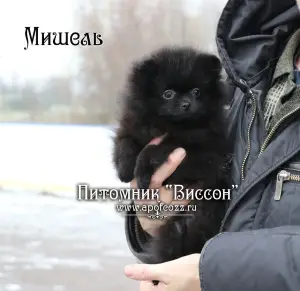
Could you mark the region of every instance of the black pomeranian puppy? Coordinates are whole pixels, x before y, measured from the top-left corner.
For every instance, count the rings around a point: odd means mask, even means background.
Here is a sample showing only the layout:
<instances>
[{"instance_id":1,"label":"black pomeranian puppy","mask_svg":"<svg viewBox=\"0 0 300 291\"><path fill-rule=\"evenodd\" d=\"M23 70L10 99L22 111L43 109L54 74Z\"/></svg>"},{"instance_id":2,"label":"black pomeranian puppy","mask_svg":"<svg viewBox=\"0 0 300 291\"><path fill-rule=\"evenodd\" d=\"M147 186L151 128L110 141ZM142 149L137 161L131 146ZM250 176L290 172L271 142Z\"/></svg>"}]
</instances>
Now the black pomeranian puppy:
<instances>
[{"instance_id":1,"label":"black pomeranian puppy","mask_svg":"<svg viewBox=\"0 0 300 291\"><path fill-rule=\"evenodd\" d=\"M127 183L136 178L138 188L145 189L149 187L151 178L156 169L166 162L171 152L180 146L186 150L186 156L175 172L166 180L163 184L179 184L190 189L221 189L226 187L225 174L222 167L228 150L227 141L225 135L226 130L222 110L225 92L221 79L221 64L218 57L189 48L178 47L160 49L144 59L134 64L128 80L128 87L123 99L123 104L118 127L114 141L113 161L120 180ZM217 234L224 214L225 206L225 201L203 200L191 201L197 205L197 210L188 216L175 215L167 219L166 223L161 227L157 236L150 241L145 254L144 263L159 263L172 260L193 253L199 253L207 240ZM159 145L147 145L153 138L167 134Z\"/></svg>"}]
</instances>

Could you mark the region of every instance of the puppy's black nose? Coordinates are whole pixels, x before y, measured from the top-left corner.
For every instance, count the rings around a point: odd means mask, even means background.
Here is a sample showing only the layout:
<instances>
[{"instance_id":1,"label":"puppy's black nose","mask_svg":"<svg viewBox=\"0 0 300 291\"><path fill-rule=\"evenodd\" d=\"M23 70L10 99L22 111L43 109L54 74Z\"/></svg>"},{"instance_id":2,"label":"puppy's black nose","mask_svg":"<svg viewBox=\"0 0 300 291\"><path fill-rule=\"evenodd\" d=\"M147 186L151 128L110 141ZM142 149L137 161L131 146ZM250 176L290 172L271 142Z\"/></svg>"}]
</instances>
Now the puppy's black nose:
<instances>
[{"instance_id":1,"label":"puppy's black nose","mask_svg":"<svg viewBox=\"0 0 300 291\"><path fill-rule=\"evenodd\" d=\"M186 111L190 108L191 104L189 101L184 101L183 103L182 101L181 108L185 111Z\"/></svg>"}]
</instances>

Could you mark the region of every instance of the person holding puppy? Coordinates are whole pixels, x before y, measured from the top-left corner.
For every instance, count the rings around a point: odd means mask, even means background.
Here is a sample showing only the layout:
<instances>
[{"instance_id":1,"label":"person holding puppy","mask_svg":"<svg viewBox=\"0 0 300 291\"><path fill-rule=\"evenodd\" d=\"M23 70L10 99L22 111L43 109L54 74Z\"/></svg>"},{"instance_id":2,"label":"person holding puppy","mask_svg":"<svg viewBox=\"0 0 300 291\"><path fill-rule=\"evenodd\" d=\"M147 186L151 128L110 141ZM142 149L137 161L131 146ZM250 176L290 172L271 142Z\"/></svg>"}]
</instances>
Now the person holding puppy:
<instances>
[{"instance_id":1,"label":"person holding puppy","mask_svg":"<svg viewBox=\"0 0 300 291\"><path fill-rule=\"evenodd\" d=\"M200 254L194 254L158 265L136 265L126 266L125 273L129 278L141 281L140 291L158 290L179 291L214 291L219 290L242 291L278 291L300 291L300 85L299 69L300 43L300 5L294 0L277 1L267 0L259 1L251 0L245 1L229 0L223 11L218 24L216 39L220 57L232 88L232 92L226 114L229 122L228 135L233 145L230 173L231 184L240 186L232 191L232 197L222 223L220 233L207 242ZM129 246L134 255L139 259L146 241L155 237L156 232L162 221L149 220L141 216L126 216L126 233ZM161 197L164 203L171 203L172 193L160 185L174 172L185 156L184 149L178 148L170 155L168 161L156 171L152 178L150 188L161 188ZM131 187L136 188L136 181L132 180ZM152 142L159 143L162 138L157 138ZM155 286L152 280L158 280L159 284Z\"/></svg>"}]
</instances>

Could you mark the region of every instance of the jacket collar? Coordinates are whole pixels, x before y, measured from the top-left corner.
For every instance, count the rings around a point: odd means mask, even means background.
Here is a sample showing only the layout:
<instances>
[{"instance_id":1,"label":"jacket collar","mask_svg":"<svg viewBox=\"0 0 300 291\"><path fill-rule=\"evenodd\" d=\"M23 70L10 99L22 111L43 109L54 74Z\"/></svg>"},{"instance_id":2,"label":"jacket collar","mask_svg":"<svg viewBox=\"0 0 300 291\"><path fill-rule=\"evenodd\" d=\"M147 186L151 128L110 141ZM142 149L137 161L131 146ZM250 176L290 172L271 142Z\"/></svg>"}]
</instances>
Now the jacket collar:
<instances>
[{"instance_id":1,"label":"jacket collar","mask_svg":"<svg viewBox=\"0 0 300 291\"><path fill-rule=\"evenodd\" d=\"M273 77L273 81L272 82L276 81L278 78L284 75L289 74L292 78L292 74L294 69L294 58L298 45L299 47L300 41L300 29L298 29L292 36L278 61L276 67Z\"/></svg>"}]
</instances>

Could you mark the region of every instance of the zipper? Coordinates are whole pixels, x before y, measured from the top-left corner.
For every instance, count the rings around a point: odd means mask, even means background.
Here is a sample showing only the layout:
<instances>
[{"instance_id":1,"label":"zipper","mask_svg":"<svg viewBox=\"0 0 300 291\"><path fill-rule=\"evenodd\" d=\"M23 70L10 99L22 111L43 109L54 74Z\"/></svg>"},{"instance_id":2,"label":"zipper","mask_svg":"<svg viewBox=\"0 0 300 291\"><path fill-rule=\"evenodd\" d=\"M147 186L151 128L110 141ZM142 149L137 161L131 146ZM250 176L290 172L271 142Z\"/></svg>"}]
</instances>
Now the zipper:
<instances>
[{"instance_id":1,"label":"zipper","mask_svg":"<svg viewBox=\"0 0 300 291\"><path fill-rule=\"evenodd\" d=\"M275 165L265 172L261 176L245 189L243 195L241 195L234 201L232 203L229 207L222 221L220 228L220 232L222 232L225 226L226 222L232 211L236 206L240 202L250 189L253 185L261 181L268 175L276 169L283 163L288 160L300 150L299 146L297 149L293 151L290 155L286 156ZM277 122L268 135L263 144L260 151L259 155L261 155L267 146L269 142L273 136L275 132L284 120L299 110L300 106L299 106L286 115ZM248 87L248 91L251 95L254 102L254 108L252 118L253 119L249 126L248 131L248 137L249 139L250 134L250 130L255 117L256 109L256 101L254 97L253 91L249 87L244 80L240 79L240 84ZM246 161L248 157L246 154L242 164L242 180L244 180L244 169ZM248 149L250 147L247 152L249 152L248 155L249 155L251 149L251 145L248 139Z\"/></svg>"},{"instance_id":2,"label":"zipper","mask_svg":"<svg viewBox=\"0 0 300 291\"><path fill-rule=\"evenodd\" d=\"M241 79L240 82L245 86L247 86L247 90L251 97L253 107L252 116L248 127L247 134L247 148L246 153L243 160L241 168L241 176L242 182L245 178L245 166L251 150L251 137L250 135L252 126L255 118L256 112L256 102L253 91L251 90L245 81ZM247 103L249 104L248 101Z\"/></svg>"},{"instance_id":3,"label":"zipper","mask_svg":"<svg viewBox=\"0 0 300 291\"><path fill-rule=\"evenodd\" d=\"M251 141L250 136L251 128L255 118L256 112L256 101L253 92L244 80L240 79L240 84L247 88L247 92L251 95L252 103L254 107L253 109L252 116L248 129L247 134L248 141L247 142L247 150L244 159L242 163L241 174L242 182L245 178L245 166L249 155L251 150ZM259 155L264 151L274 134L277 129L285 119L300 109L300 106L293 110L288 114L279 120L276 124L272 129L262 145ZM221 223L220 232L224 229L227 220L231 212L240 201L246 194L251 186L244 190L244 194L234 201L229 207ZM276 169L280 164L294 155L296 151L287 156L283 158L281 161L272 167L261 176L255 183L259 182L263 179L270 173Z\"/></svg>"},{"instance_id":4,"label":"zipper","mask_svg":"<svg viewBox=\"0 0 300 291\"><path fill-rule=\"evenodd\" d=\"M289 117L300 109L300 106L299 106L293 110L279 120L274 126L271 130L270 132L263 143L263 144L260 151L259 156L263 153L271 139L278 128L282 123L285 119Z\"/></svg>"},{"instance_id":5,"label":"zipper","mask_svg":"<svg viewBox=\"0 0 300 291\"><path fill-rule=\"evenodd\" d=\"M261 181L276 169L285 162L287 161L297 153L300 151L300 147L297 147L296 149L287 156L286 156L277 163L270 168L259 177L250 184L244 191L238 198L234 200L227 210L221 224L220 230L218 231L222 232L224 230L225 224L232 211L245 196L252 187L253 185L258 183Z\"/></svg>"},{"instance_id":6,"label":"zipper","mask_svg":"<svg viewBox=\"0 0 300 291\"><path fill-rule=\"evenodd\" d=\"M300 182L300 175L293 174L285 170L281 170L277 175L276 185L275 192L274 200L278 201L281 199L282 193L283 182L286 181L290 180Z\"/></svg>"}]
</instances>

